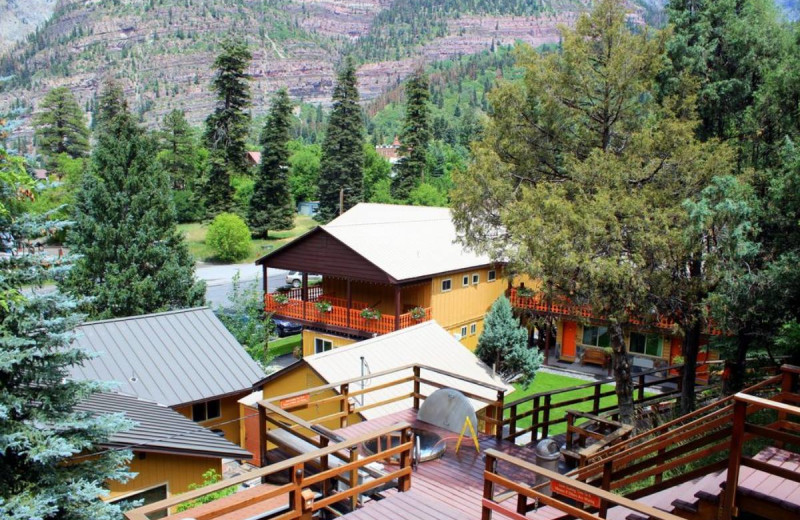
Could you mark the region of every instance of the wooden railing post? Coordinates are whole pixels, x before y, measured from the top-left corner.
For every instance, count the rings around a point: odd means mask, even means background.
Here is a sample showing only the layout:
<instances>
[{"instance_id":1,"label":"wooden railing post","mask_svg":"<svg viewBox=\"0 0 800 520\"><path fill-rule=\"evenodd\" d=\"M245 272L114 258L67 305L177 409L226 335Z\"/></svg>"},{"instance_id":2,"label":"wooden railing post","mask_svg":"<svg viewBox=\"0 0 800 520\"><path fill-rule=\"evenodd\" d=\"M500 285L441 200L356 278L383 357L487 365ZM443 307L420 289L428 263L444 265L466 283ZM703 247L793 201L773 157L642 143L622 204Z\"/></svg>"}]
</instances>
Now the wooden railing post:
<instances>
[{"instance_id":1,"label":"wooden railing post","mask_svg":"<svg viewBox=\"0 0 800 520\"><path fill-rule=\"evenodd\" d=\"M359 469L355 468L350 471L350 476L349 481L350 490L358 486L358 470ZM351 447L349 450L349 462L353 463L357 461L359 456L357 447ZM351 498L351 506L353 510L357 509L358 505L358 495L353 495Z\"/></svg>"},{"instance_id":2,"label":"wooden railing post","mask_svg":"<svg viewBox=\"0 0 800 520\"><path fill-rule=\"evenodd\" d=\"M644 374L643 374L639 376L638 381L639 386L638 391L638 398L640 402L644 400L645 376Z\"/></svg>"},{"instance_id":3,"label":"wooden railing post","mask_svg":"<svg viewBox=\"0 0 800 520\"><path fill-rule=\"evenodd\" d=\"M511 442L515 441L516 432L517 426L516 428L517 416L517 405L515 404L511 406L509 429L509 434L508 438Z\"/></svg>"},{"instance_id":4,"label":"wooden railing post","mask_svg":"<svg viewBox=\"0 0 800 520\"><path fill-rule=\"evenodd\" d=\"M258 410L258 428L259 448L260 462L259 466L262 467L267 464L267 430L266 409L259 403L257 404Z\"/></svg>"},{"instance_id":5,"label":"wooden railing post","mask_svg":"<svg viewBox=\"0 0 800 520\"><path fill-rule=\"evenodd\" d=\"M736 510L736 498L742 451L744 440L744 431L747 412L747 403L734 398L733 423L733 429L730 443L729 462L726 485L722 499L720 519L728 519L738 516Z\"/></svg>"},{"instance_id":6,"label":"wooden railing post","mask_svg":"<svg viewBox=\"0 0 800 520\"><path fill-rule=\"evenodd\" d=\"M602 385L599 382L594 388L593 409L592 413L595 415L599 415Z\"/></svg>"},{"instance_id":7,"label":"wooden railing post","mask_svg":"<svg viewBox=\"0 0 800 520\"><path fill-rule=\"evenodd\" d=\"M400 469L411 468L411 448L404 450L400 453ZM411 472L403 476L398 479L398 491L403 492L409 491L411 486ZM411 428L404 428L401 433L402 437L401 442L406 443L412 440L413 433Z\"/></svg>"},{"instance_id":8,"label":"wooden railing post","mask_svg":"<svg viewBox=\"0 0 800 520\"><path fill-rule=\"evenodd\" d=\"M534 401L531 418L532 423L531 438L532 442L536 440L538 436L539 422L539 414L540 400L540 396L535 396Z\"/></svg>"},{"instance_id":9,"label":"wooden railing post","mask_svg":"<svg viewBox=\"0 0 800 520\"><path fill-rule=\"evenodd\" d=\"M573 437L574 429L573 431L574 423L574 416L569 410L567 413L567 421L566 440L565 438L566 444L566 450L572 450L573 446Z\"/></svg>"},{"instance_id":10,"label":"wooden railing post","mask_svg":"<svg viewBox=\"0 0 800 520\"><path fill-rule=\"evenodd\" d=\"M505 391L501 390L497 392L497 403L495 406L495 420L497 421L495 424L495 437L498 442L503 440L503 413L504 397Z\"/></svg>"},{"instance_id":11,"label":"wooden railing post","mask_svg":"<svg viewBox=\"0 0 800 520\"><path fill-rule=\"evenodd\" d=\"M551 394L545 395L545 399L543 415L543 432L542 437L547 439L549 432L550 411L551 403Z\"/></svg>"},{"instance_id":12,"label":"wooden railing post","mask_svg":"<svg viewBox=\"0 0 800 520\"><path fill-rule=\"evenodd\" d=\"M605 491L610 491L613 467L613 463L612 459L607 459L603 466L603 472L601 488ZM605 519L606 517L609 505L607 500L602 499L600 503L599 514L600 517Z\"/></svg>"},{"instance_id":13,"label":"wooden railing post","mask_svg":"<svg viewBox=\"0 0 800 520\"><path fill-rule=\"evenodd\" d=\"M344 384L340 386L340 394L342 398L340 402L340 413L345 414L340 417L340 428L345 428L347 425L347 420L349 413L349 384Z\"/></svg>"},{"instance_id":14,"label":"wooden railing post","mask_svg":"<svg viewBox=\"0 0 800 520\"><path fill-rule=\"evenodd\" d=\"M326 480L322 482L322 498L328 497L331 493L332 486L331 488L332 479L330 480ZM326 472L329 468L329 456L330 455L326 454L320 457L320 472ZM324 436L320 436L320 448L323 449L328 447L329 443L329 439Z\"/></svg>"},{"instance_id":15,"label":"wooden railing post","mask_svg":"<svg viewBox=\"0 0 800 520\"><path fill-rule=\"evenodd\" d=\"M421 391L420 388L420 376L421 370L419 366L415 365L413 368L414 377L413 386L413 394L414 392L413 401L413 406L414 410L419 410L420 402L419 396Z\"/></svg>"},{"instance_id":16,"label":"wooden railing post","mask_svg":"<svg viewBox=\"0 0 800 520\"><path fill-rule=\"evenodd\" d=\"M492 455L487 453L486 455L484 479L484 484L483 497L484 501L493 501L494 491L494 483L485 476L491 473L495 473L497 465L496 458ZM492 516L492 510L484 504L482 507L482 513L481 520L491 520Z\"/></svg>"},{"instance_id":17,"label":"wooden railing post","mask_svg":"<svg viewBox=\"0 0 800 520\"><path fill-rule=\"evenodd\" d=\"M289 493L289 504L291 511L298 513L302 519L303 509L302 484L304 473L304 464L298 463L292 467L291 483L294 485Z\"/></svg>"}]
</instances>

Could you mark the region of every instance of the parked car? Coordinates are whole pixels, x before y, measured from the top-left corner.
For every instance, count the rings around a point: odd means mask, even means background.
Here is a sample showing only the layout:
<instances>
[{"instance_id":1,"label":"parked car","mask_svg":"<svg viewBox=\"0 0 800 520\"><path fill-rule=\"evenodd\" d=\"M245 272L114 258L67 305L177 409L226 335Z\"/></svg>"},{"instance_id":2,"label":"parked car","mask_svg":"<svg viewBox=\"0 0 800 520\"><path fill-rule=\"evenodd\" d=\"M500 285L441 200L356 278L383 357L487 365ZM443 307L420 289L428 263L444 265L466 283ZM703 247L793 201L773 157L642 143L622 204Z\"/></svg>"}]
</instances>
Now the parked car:
<instances>
[{"instance_id":1,"label":"parked car","mask_svg":"<svg viewBox=\"0 0 800 520\"><path fill-rule=\"evenodd\" d=\"M272 321L275 327L275 331L279 337L283 337L287 336L301 333L303 329L302 325L297 323L277 318L272 318Z\"/></svg>"},{"instance_id":2,"label":"parked car","mask_svg":"<svg viewBox=\"0 0 800 520\"><path fill-rule=\"evenodd\" d=\"M303 273L296 271L289 271L286 276L286 284L296 288L302 286L302 277ZM309 283L318 283L322 281L322 275L316 274L308 274L308 279Z\"/></svg>"}]
</instances>

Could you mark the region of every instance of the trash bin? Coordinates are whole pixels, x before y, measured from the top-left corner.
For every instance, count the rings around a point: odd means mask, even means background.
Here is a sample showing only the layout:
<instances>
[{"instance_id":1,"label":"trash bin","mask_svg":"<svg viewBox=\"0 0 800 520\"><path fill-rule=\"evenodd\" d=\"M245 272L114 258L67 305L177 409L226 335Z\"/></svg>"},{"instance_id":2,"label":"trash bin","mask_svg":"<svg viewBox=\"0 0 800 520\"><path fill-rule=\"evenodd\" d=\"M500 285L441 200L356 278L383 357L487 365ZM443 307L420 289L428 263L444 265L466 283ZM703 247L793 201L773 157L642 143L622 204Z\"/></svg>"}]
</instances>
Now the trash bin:
<instances>
[{"instance_id":1,"label":"trash bin","mask_svg":"<svg viewBox=\"0 0 800 520\"><path fill-rule=\"evenodd\" d=\"M554 472L558 472L558 467L560 456L560 450L556 441L550 438L546 438L538 442L535 447L536 463L537 465ZM547 478L537 474L535 483L538 485L550 481ZM539 491L549 496L551 495L550 485L548 485Z\"/></svg>"}]
</instances>

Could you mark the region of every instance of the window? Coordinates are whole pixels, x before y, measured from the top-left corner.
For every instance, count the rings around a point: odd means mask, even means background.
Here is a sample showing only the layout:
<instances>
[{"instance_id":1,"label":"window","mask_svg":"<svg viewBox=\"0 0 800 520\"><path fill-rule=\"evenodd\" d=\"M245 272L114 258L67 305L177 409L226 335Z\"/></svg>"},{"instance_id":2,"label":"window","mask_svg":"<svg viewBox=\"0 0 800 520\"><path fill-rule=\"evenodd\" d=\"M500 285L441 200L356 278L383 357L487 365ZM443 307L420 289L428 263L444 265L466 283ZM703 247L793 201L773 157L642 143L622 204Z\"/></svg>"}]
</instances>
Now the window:
<instances>
[{"instance_id":1,"label":"window","mask_svg":"<svg viewBox=\"0 0 800 520\"><path fill-rule=\"evenodd\" d=\"M652 334L630 333L630 353L636 353L658 357L662 357L663 347L662 337L658 335Z\"/></svg>"},{"instance_id":2,"label":"window","mask_svg":"<svg viewBox=\"0 0 800 520\"><path fill-rule=\"evenodd\" d=\"M315 353L320 353L330 351L333 347L332 341L319 338L315 338Z\"/></svg>"},{"instance_id":3,"label":"window","mask_svg":"<svg viewBox=\"0 0 800 520\"><path fill-rule=\"evenodd\" d=\"M487 274L487 282L492 282L496 280L496 270L489 270Z\"/></svg>"},{"instance_id":4,"label":"window","mask_svg":"<svg viewBox=\"0 0 800 520\"><path fill-rule=\"evenodd\" d=\"M444 292L450 291L452 287L452 283L451 279L446 279L441 281L441 291Z\"/></svg>"},{"instance_id":5,"label":"window","mask_svg":"<svg viewBox=\"0 0 800 520\"><path fill-rule=\"evenodd\" d=\"M201 422L220 417L221 413L220 406L220 400L218 399L194 404L192 408L192 419L196 422Z\"/></svg>"},{"instance_id":6,"label":"window","mask_svg":"<svg viewBox=\"0 0 800 520\"><path fill-rule=\"evenodd\" d=\"M167 498L167 485L165 484L153 488L126 496L120 499L111 501L111 503L122 506L123 511L129 508L138 501L142 501L139 506L148 505ZM164 509L146 515L152 519L166 518L168 510Z\"/></svg>"},{"instance_id":7,"label":"window","mask_svg":"<svg viewBox=\"0 0 800 520\"><path fill-rule=\"evenodd\" d=\"M582 345L586 345L606 348L610 346L610 336L607 327L598 326L596 327L588 327L588 326L583 329Z\"/></svg>"},{"instance_id":8,"label":"window","mask_svg":"<svg viewBox=\"0 0 800 520\"><path fill-rule=\"evenodd\" d=\"M467 335L467 326L462 326L461 329L461 334L460 334L462 338L466 337Z\"/></svg>"},{"instance_id":9,"label":"window","mask_svg":"<svg viewBox=\"0 0 800 520\"><path fill-rule=\"evenodd\" d=\"M470 325L470 335L475 335L477 330L477 325L478 324L474 323Z\"/></svg>"},{"instance_id":10,"label":"window","mask_svg":"<svg viewBox=\"0 0 800 520\"><path fill-rule=\"evenodd\" d=\"M477 285L479 282L480 275L476 273L472 275L472 284Z\"/></svg>"},{"instance_id":11,"label":"window","mask_svg":"<svg viewBox=\"0 0 800 520\"><path fill-rule=\"evenodd\" d=\"M470 279L468 275L464 275L462 279L462 286L465 287L469 286L470 282Z\"/></svg>"}]
</instances>

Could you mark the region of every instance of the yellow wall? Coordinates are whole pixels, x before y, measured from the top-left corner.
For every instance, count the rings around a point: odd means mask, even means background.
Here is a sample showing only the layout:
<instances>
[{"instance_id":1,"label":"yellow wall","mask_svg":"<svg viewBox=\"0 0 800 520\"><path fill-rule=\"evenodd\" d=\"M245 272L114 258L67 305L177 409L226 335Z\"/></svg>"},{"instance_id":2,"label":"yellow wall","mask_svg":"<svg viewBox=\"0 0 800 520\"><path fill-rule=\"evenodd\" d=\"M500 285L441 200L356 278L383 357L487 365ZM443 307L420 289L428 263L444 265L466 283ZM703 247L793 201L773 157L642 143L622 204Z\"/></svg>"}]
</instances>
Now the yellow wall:
<instances>
[{"instance_id":1,"label":"yellow wall","mask_svg":"<svg viewBox=\"0 0 800 520\"><path fill-rule=\"evenodd\" d=\"M315 338L320 338L331 341L333 344L333 348L336 348L352 344L356 342L354 339L342 337L310 330L304 330L302 336L303 356L313 355L315 352ZM289 392L281 392L285 394Z\"/></svg>"},{"instance_id":2,"label":"yellow wall","mask_svg":"<svg viewBox=\"0 0 800 520\"><path fill-rule=\"evenodd\" d=\"M453 335L457 334L461 336L460 342L466 347L473 351L477 348L477 344L484 325L482 317L480 320L468 320L462 324L458 324L451 328L447 329L449 333ZM462 335L462 328L466 326L466 335ZM475 332L471 333L473 324L475 324Z\"/></svg>"},{"instance_id":3,"label":"yellow wall","mask_svg":"<svg viewBox=\"0 0 800 520\"><path fill-rule=\"evenodd\" d=\"M227 397L222 398L220 408L221 416L217 418L197 423L208 429L219 429L223 431L227 440L237 445L241 445L240 428L237 420L240 416L240 410L238 400L252 393L247 391ZM192 418L192 405L175 408L175 410L191 420Z\"/></svg>"},{"instance_id":4,"label":"yellow wall","mask_svg":"<svg viewBox=\"0 0 800 520\"><path fill-rule=\"evenodd\" d=\"M266 383L263 389L263 395L265 400L311 388L325 385L328 383L322 379L310 368L305 363L302 366L291 371ZM305 420L309 420L333 414L339 412L339 401L318 405L312 402L337 395L333 390L326 390L311 396L312 403L307 407L288 410L293 414ZM326 427L333 430L340 429L339 418L321 423ZM355 414L351 414L348 418L348 424L354 424L362 420Z\"/></svg>"},{"instance_id":5,"label":"yellow wall","mask_svg":"<svg viewBox=\"0 0 800 520\"><path fill-rule=\"evenodd\" d=\"M483 269L469 270L445 276L435 277L432 282L431 289L431 297L432 317L444 328L452 332L459 333L461 326L480 321L497 298L503 294L507 288L507 282L503 277L502 269L496 269L496 280L492 282L487 282L487 276L489 269ZM452 283L450 291L442 292L442 281L446 279L450 279ZM471 277L477 273L480 279L477 285L472 284ZM468 286L464 286L462 282L463 276L469 276L470 282Z\"/></svg>"},{"instance_id":6,"label":"yellow wall","mask_svg":"<svg viewBox=\"0 0 800 520\"><path fill-rule=\"evenodd\" d=\"M156 453L134 452L133 458L129 464L130 470L139 474L126 483L110 482L109 487L110 492L106 500L113 500L167 483L168 496L188 491L189 485L194 483L202 485L203 479L202 474L210 469L215 469L221 476L222 472L222 461L218 458L197 457Z\"/></svg>"}]
</instances>

